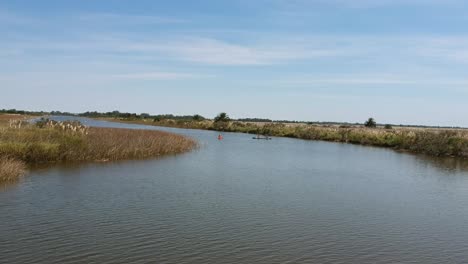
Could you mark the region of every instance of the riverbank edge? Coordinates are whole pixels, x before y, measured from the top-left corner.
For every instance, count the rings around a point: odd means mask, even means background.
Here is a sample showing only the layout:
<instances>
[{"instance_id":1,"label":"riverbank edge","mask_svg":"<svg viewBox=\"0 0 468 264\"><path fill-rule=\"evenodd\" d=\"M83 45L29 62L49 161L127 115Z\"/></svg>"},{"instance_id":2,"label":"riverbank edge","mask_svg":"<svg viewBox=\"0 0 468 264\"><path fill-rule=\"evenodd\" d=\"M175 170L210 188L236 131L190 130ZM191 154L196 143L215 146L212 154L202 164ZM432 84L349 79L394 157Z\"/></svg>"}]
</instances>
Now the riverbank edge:
<instances>
[{"instance_id":1,"label":"riverbank edge","mask_svg":"<svg viewBox=\"0 0 468 264\"><path fill-rule=\"evenodd\" d=\"M252 135L259 134L277 137L295 138L305 140L313 140L369 146L385 148L408 153L418 154L422 154L435 157L451 157L464 159L468 159L468 130L464 129L406 128L394 128L390 129L380 128L372 128L349 126L325 126L302 124L266 123L261 124L257 123L243 122L234 121L229 123L217 124L215 122L206 120L199 122L190 121L186 122L160 121L156 122L152 120L127 120L120 118L93 118L99 120L132 124L189 129L196 129L223 132L230 132L252 134Z\"/></svg>"},{"instance_id":2,"label":"riverbank edge","mask_svg":"<svg viewBox=\"0 0 468 264\"><path fill-rule=\"evenodd\" d=\"M10 128L7 122L2 122L0 126L0 160L0 183L15 182L28 173L28 168L39 165L48 164L52 165L67 162L77 162L84 163L149 159L181 154L188 152L198 147L198 142L193 138L175 133L156 130L113 128L103 128L91 127L89 135L62 130L58 128L40 128L34 125L24 125L20 128ZM11 117L26 121L25 117L16 115ZM106 140L109 136L113 139Z\"/></svg>"}]
</instances>

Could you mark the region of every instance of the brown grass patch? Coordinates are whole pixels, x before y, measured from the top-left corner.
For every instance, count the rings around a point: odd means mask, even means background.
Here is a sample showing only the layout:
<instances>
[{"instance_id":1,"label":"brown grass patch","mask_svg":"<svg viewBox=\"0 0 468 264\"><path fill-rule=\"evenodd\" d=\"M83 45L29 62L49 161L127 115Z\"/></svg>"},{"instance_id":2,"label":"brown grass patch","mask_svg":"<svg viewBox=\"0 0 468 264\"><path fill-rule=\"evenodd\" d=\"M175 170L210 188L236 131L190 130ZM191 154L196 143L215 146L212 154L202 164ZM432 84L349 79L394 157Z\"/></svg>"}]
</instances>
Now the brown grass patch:
<instances>
[{"instance_id":1,"label":"brown grass patch","mask_svg":"<svg viewBox=\"0 0 468 264\"><path fill-rule=\"evenodd\" d=\"M408 151L416 153L421 153L433 156L452 156L468 158L468 129L425 128L409 127L389 129L379 128L368 128L357 125L346 126L332 125L319 125L315 124L270 122L266 123L256 122L240 122L236 121L228 122L215 122L207 120L201 122L186 120L177 120L166 119L158 121L154 121L149 124L159 126L163 126L189 128L204 129L220 131L249 133L273 136L338 142L385 147ZM130 119L118 119L119 122L143 124L142 121Z\"/></svg>"},{"instance_id":2,"label":"brown grass patch","mask_svg":"<svg viewBox=\"0 0 468 264\"><path fill-rule=\"evenodd\" d=\"M153 157L183 153L192 150L196 145L195 141L189 138L179 135L171 133L159 131L147 130L119 129L111 128L90 128L89 136L87 134L87 140L88 147L86 153L87 156L91 157L95 160L108 160L137 159Z\"/></svg>"},{"instance_id":3,"label":"brown grass patch","mask_svg":"<svg viewBox=\"0 0 468 264\"><path fill-rule=\"evenodd\" d=\"M196 142L189 138L179 135L160 131L106 128L89 128L88 134L75 133L54 128L39 128L32 126L19 129L7 128L0 132L0 157L14 158L31 164L40 163L66 161L100 161L134 159L140 159L182 153L190 150L196 147Z\"/></svg>"},{"instance_id":4,"label":"brown grass patch","mask_svg":"<svg viewBox=\"0 0 468 264\"><path fill-rule=\"evenodd\" d=\"M12 120L27 120L33 117L31 116L15 114L0 114L0 126L8 126L9 121Z\"/></svg>"},{"instance_id":5,"label":"brown grass patch","mask_svg":"<svg viewBox=\"0 0 468 264\"><path fill-rule=\"evenodd\" d=\"M24 162L10 158L0 158L0 182L10 182L18 180L19 178L25 174L26 170L26 166Z\"/></svg>"},{"instance_id":6,"label":"brown grass patch","mask_svg":"<svg viewBox=\"0 0 468 264\"><path fill-rule=\"evenodd\" d=\"M132 159L143 159L178 154L189 151L198 146L193 139L184 136L166 132L151 130L143 130L108 128L90 128L84 133L61 129L60 127L43 127L27 124L20 128L12 128L0 124L0 181L12 181L25 173L26 164L48 163L53 162L98 161L110 161ZM3 120L8 119L3 116Z\"/></svg>"}]
</instances>

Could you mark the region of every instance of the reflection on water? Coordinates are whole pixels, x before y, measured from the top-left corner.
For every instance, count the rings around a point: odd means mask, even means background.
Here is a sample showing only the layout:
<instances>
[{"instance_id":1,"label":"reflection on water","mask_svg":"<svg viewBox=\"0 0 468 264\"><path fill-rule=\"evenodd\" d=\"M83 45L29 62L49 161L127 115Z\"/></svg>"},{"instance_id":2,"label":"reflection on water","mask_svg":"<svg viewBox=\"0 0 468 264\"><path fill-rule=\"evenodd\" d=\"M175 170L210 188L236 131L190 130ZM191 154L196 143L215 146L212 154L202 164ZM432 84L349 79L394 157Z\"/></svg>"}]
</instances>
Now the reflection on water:
<instances>
[{"instance_id":1,"label":"reflection on water","mask_svg":"<svg viewBox=\"0 0 468 264\"><path fill-rule=\"evenodd\" d=\"M269 141L252 140L250 135L226 133L222 141L217 141L217 132L160 128L189 135L200 141L200 149L190 153L163 159L91 164L64 164L47 168L33 168L31 175L18 184L0 190L0 262L11 263L463 263L468 257L467 245L468 241L468 169L465 161L447 158L442 159L396 152L391 150L351 145L280 138ZM101 122L84 119L86 124L133 128L142 128L134 125Z\"/></svg>"},{"instance_id":2,"label":"reflection on water","mask_svg":"<svg viewBox=\"0 0 468 264\"><path fill-rule=\"evenodd\" d=\"M421 160L422 164L427 164L443 171L456 172L464 171L468 171L468 159L457 158L453 157L437 157L422 155L415 155L416 158Z\"/></svg>"}]
</instances>

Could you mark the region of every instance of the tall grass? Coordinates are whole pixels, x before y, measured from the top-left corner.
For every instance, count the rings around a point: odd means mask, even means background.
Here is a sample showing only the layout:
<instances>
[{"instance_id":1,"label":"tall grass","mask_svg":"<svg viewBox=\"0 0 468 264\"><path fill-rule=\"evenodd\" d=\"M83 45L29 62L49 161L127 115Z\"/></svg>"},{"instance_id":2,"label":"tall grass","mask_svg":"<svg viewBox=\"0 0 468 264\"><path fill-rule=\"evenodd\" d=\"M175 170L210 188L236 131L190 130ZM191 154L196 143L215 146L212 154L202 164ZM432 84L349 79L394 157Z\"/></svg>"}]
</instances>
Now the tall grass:
<instances>
[{"instance_id":1,"label":"tall grass","mask_svg":"<svg viewBox=\"0 0 468 264\"><path fill-rule=\"evenodd\" d=\"M166 126L203 129L220 131L237 132L283 137L288 137L312 140L319 140L385 147L417 153L422 153L434 156L452 156L468 158L468 130L454 129L407 128L368 128L360 126L350 126L346 127L299 124L271 123L231 122L222 122L222 124L207 120L201 122L191 121L160 120L162 121L144 122L146 124L151 124L159 126ZM120 122L142 123L142 121L129 121L121 118Z\"/></svg>"},{"instance_id":2,"label":"tall grass","mask_svg":"<svg viewBox=\"0 0 468 264\"><path fill-rule=\"evenodd\" d=\"M72 133L68 131L61 131L60 129L28 127L23 129L4 129L0 134L0 157L14 158L29 163L39 163L63 161L96 161L109 160L138 159L171 154L176 154L191 150L196 144L192 139L179 135L159 131L105 128L90 128L88 134Z\"/></svg>"},{"instance_id":3,"label":"tall grass","mask_svg":"<svg viewBox=\"0 0 468 264\"><path fill-rule=\"evenodd\" d=\"M29 164L76 161L109 161L131 159L141 159L183 153L196 147L196 142L188 137L160 131L106 128L88 128L86 134L57 128L46 127L40 128L33 125L28 125L20 129L4 127L0 127L0 157L2 161L0 171L0 180L14 178L12 171L16 170L17 177L24 173L24 168L18 164Z\"/></svg>"},{"instance_id":4,"label":"tall grass","mask_svg":"<svg viewBox=\"0 0 468 264\"><path fill-rule=\"evenodd\" d=\"M10 158L0 158L0 182L10 182L18 180L18 178L24 175L26 171L26 166L24 162Z\"/></svg>"}]
</instances>

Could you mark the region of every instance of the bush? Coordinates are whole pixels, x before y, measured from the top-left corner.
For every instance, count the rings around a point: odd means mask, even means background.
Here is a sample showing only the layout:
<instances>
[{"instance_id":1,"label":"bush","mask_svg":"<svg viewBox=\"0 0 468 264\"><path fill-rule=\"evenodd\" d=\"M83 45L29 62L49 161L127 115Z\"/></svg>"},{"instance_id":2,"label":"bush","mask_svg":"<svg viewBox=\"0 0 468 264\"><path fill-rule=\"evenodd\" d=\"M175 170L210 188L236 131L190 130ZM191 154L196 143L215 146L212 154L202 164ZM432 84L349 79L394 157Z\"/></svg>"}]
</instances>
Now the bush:
<instances>
[{"instance_id":1,"label":"bush","mask_svg":"<svg viewBox=\"0 0 468 264\"><path fill-rule=\"evenodd\" d=\"M197 114L193 116L193 120L196 121L202 121L206 119L202 116Z\"/></svg>"},{"instance_id":2,"label":"bush","mask_svg":"<svg viewBox=\"0 0 468 264\"><path fill-rule=\"evenodd\" d=\"M230 120L229 116L225 113L223 112L219 114L214 118L214 122L229 122Z\"/></svg>"},{"instance_id":3,"label":"bush","mask_svg":"<svg viewBox=\"0 0 468 264\"><path fill-rule=\"evenodd\" d=\"M377 124L375 120L373 119L375 118L369 118L364 124L364 126L369 128L373 128L377 127Z\"/></svg>"}]
</instances>

